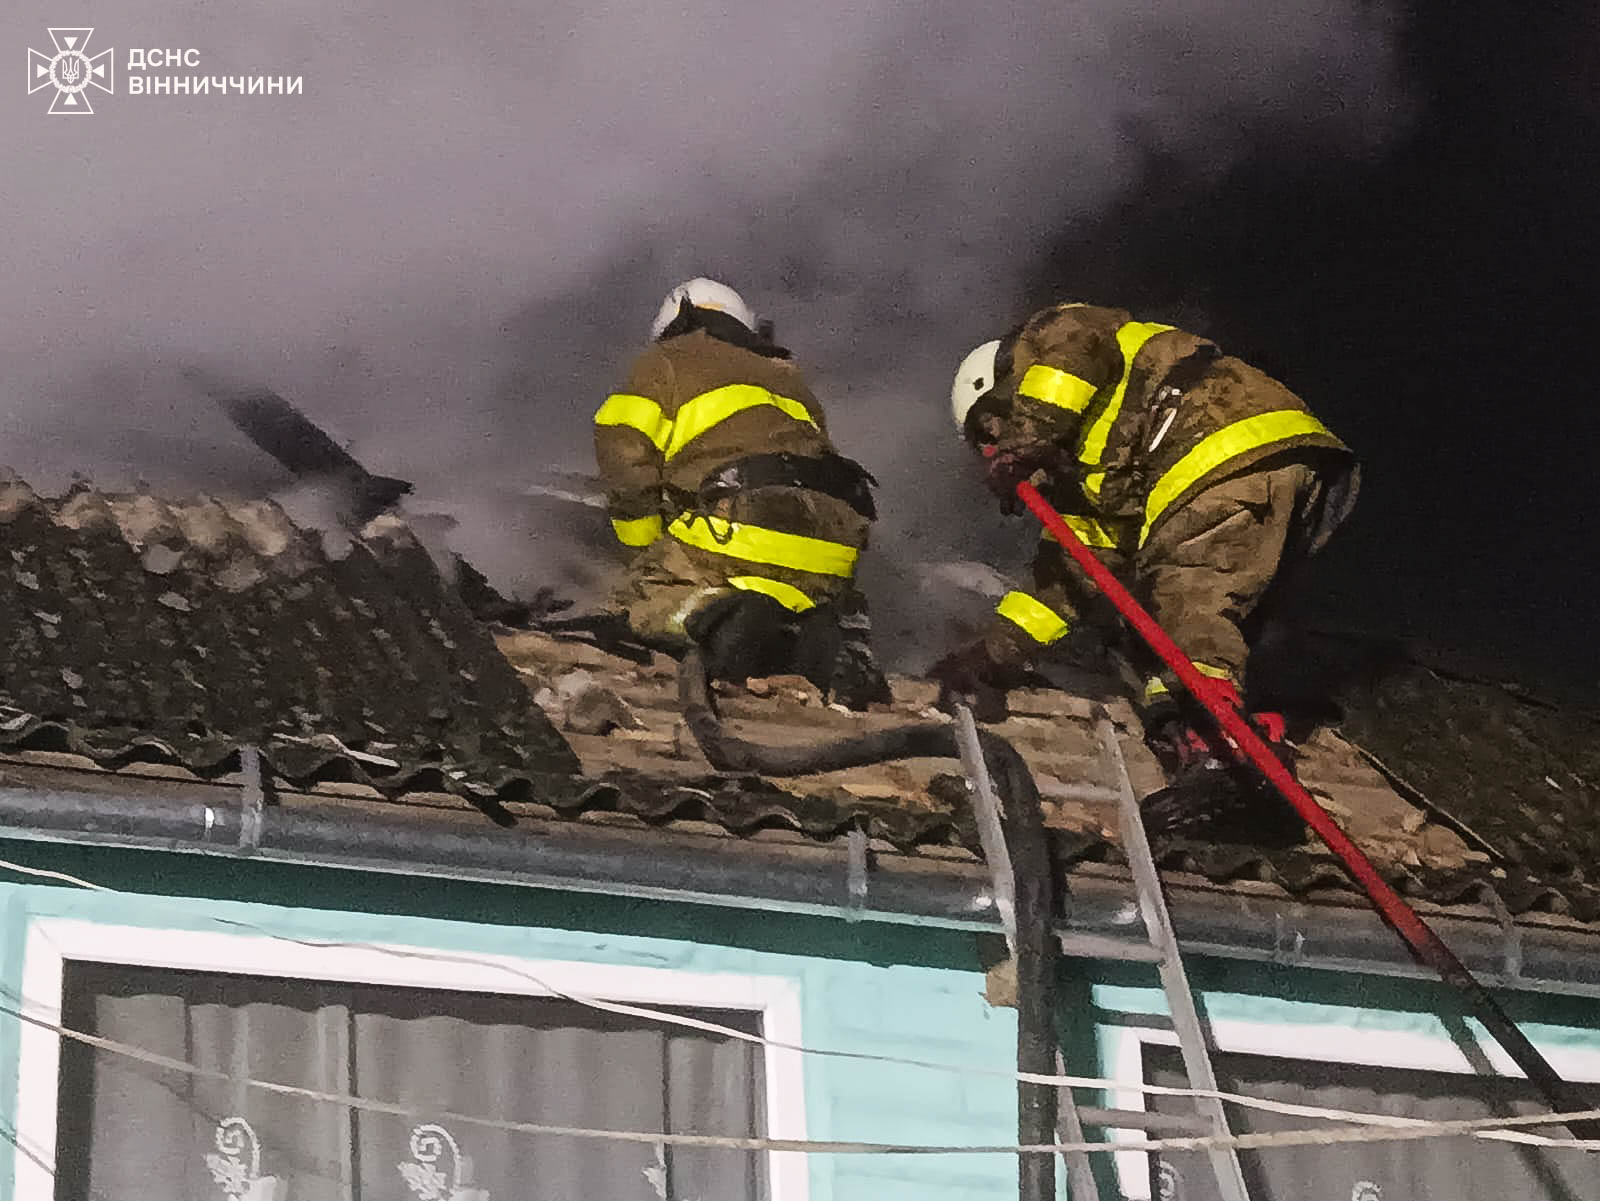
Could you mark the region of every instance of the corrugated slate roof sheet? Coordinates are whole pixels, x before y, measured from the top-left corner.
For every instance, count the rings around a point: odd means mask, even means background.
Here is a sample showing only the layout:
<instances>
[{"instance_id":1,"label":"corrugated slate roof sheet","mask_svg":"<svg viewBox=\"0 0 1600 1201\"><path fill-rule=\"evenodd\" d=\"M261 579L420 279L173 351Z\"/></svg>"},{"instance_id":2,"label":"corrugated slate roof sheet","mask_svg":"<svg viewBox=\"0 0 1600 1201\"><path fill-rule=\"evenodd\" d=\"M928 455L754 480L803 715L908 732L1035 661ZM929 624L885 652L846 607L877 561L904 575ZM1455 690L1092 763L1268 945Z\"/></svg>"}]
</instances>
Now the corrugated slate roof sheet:
<instances>
[{"instance_id":1,"label":"corrugated slate roof sheet","mask_svg":"<svg viewBox=\"0 0 1600 1201\"><path fill-rule=\"evenodd\" d=\"M44 500L14 480L0 485L0 613L12 635L0 663L0 760L219 779L238 771L241 745L259 746L269 775L287 791L337 792L360 805L393 805L450 792L510 821L502 806L532 805L555 818L709 830L745 838L775 829L825 841L862 829L882 852L972 859L979 843L952 761L912 760L782 781L714 773L679 720L671 659L635 663L586 644L529 632L492 637L475 622L404 525L383 517L335 556L268 502L182 501L87 492ZM1550 911L1600 921L1600 892L1585 875L1600 846L1594 718L1541 704L1499 686L1392 661L1347 690L1344 730L1384 765L1333 730L1321 729L1302 746L1301 776L1403 893L1445 904L1501 903L1511 912ZM1121 699L1039 689L1014 693L1012 716L998 728L1030 761L1064 862L1119 862L1115 806L1092 794L1111 782L1094 742L1092 714L1100 703L1126 731L1138 727ZM825 708L804 681L779 679L723 689L721 707L735 733L782 744L928 717L935 690L926 682L897 676L894 703L862 716ZM1159 849L1163 866L1223 883L1267 881L1297 895L1349 886L1343 871L1319 845L1280 850L1175 843ZM1124 741L1137 788L1159 787L1159 769L1134 736ZM1401 778L1449 812L1438 812L1389 777Z\"/></svg>"},{"instance_id":2,"label":"corrugated slate roof sheet","mask_svg":"<svg viewBox=\"0 0 1600 1201\"><path fill-rule=\"evenodd\" d=\"M382 518L336 557L325 553L320 537L294 527L280 508L265 502L232 503L206 498L184 503L82 490L47 501L15 479L0 485L0 618L8 635L0 660L0 745L53 744L109 765L151 755L167 755L202 772L227 759L242 741L258 744L297 777L326 770L328 746L372 756L350 761L375 778L377 761L391 760L397 773L425 768L499 775L515 772L572 772L577 760L540 711L530 708L518 678L403 524Z\"/></svg>"}]
</instances>

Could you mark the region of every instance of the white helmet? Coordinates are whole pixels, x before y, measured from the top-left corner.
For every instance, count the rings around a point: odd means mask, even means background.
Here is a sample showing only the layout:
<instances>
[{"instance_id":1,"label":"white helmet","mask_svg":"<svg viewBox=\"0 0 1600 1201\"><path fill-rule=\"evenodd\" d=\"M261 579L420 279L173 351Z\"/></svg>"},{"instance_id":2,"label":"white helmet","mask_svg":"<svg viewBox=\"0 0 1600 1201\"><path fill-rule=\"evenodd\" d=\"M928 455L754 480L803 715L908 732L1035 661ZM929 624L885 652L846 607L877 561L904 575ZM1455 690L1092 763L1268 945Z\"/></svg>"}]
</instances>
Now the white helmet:
<instances>
[{"instance_id":1,"label":"white helmet","mask_svg":"<svg viewBox=\"0 0 1600 1201\"><path fill-rule=\"evenodd\" d=\"M682 303L686 300L694 307L719 311L731 316L753 332L757 330L757 320L754 313L739 294L729 286L701 276L680 284L672 289L663 302L651 327L651 340L657 339L679 313Z\"/></svg>"},{"instance_id":2,"label":"white helmet","mask_svg":"<svg viewBox=\"0 0 1600 1201\"><path fill-rule=\"evenodd\" d=\"M965 432L966 420L974 404L994 387L997 356L1001 342L997 339L986 342L969 353L963 360L957 370L951 392L952 412L957 428Z\"/></svg>"}]
</instances>

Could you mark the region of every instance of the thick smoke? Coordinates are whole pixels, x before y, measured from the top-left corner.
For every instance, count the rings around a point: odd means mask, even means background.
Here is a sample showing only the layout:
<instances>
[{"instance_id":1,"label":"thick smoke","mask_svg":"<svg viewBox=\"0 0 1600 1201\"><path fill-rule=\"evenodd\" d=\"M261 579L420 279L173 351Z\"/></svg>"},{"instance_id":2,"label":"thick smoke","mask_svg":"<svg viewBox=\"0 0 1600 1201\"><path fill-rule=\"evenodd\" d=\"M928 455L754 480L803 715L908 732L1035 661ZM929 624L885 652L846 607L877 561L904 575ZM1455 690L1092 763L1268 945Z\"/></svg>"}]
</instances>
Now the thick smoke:
<instances>
[{"instance_id":1,"label":"thick smoke","mask_svg":"<svg viewBox=\"0 0 1600 1201\"><path fill-rule=\"evenodd\" d=\"M97 96L93 118L45 117L46 94L6 101L0 237L0 382L7 416L0 459L47 487L80 472L103 484L263 493L288 481L178 377L195 360L279 390L344 440L371 470L417 481L416 507L451 513L458 545L502 581L526 588L593 558L557 542L520 494L527 484L588 465L588 418L640 341L662 292L684 275L715 273L740 287L814 371L840 443L882 479L881 563L868 577L884 593L917 560L976 553L996 531L942 411L949 373L964 351L1022 315L1024 278L1055 241L1136 186L1157 157L1171 186L1199 187L1243 153L1285 142L1362 155L1393 129L1399 107L1391 15L1361 0L1284 5L1213 0L974 5L962 0L771 5L695 0L656 10L604 0L555 0L528 8L360 2L217 7L164 0L86 0L81 18L124 71L129 46L197 48L204 75L303 75L302 97L167 97ZM7 45L47 45L45 30L12 13L2 24Z\"/></svg>"}]
</instances>

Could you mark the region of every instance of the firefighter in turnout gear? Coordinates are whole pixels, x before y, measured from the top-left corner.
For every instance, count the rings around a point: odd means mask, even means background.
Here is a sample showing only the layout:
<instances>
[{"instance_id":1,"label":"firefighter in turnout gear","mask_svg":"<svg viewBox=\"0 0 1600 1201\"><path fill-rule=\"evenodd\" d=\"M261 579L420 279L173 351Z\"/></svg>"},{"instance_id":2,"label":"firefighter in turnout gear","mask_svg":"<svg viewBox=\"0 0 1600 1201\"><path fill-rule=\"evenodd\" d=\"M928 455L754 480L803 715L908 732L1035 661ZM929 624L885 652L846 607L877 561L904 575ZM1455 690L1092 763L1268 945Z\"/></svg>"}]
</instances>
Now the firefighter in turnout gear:
<instances>
[{"instance_id":1,"label":"firefighter in turnout gear","mask_svg":"<svg viewBox=\"0 0 1600 1201\"><path fill-rule=\"evenodd\" d=\"M613 527L630 563L615 600L638 638L677 653L698 642L712 677L734 679L792 673L806 676L831 698L857 709L889 698L888 684L870 652L867 608L852 579L875 514L871 476L856 463L835 453L822 409L796 364L731 287L699 278L670 291L651 329L652 343L635 361L624 387L609 397L595 415L595 450Z\"/></svg>"},{"instance_id":2,"label":"firefighter in turnout gear","mask_svg":"<svg viewBox=\"0 0 1600 1201\"><path fill-rule=\"evenodd\" d=\"M1006 337L978 348L960 365L951 396L955 419L969 442L985 454L990 486L1012 511L1016 483L1030 478L1080 538L1133 592L1227 702L1242 710L1251 633L1289 571L1322 548L1354 504L1360 471L1349 449L1283 385L1201 337L1109 307L1071 302L1039 311ZM1033 589L1006 594L985 637L941 659L931 671L949 694L972 697L993 714L1036 657L1086 623L1102 630L1113 617L1069 556L1048 536L1037 549ZM1193 701L1179 693L1175 678L1150 666L1137 701L1150 743L1177 781L1227 766L1231 758ZM1259 714L1257 724L1288 760L1281 719Z\"/></svg>"}]
</instances>

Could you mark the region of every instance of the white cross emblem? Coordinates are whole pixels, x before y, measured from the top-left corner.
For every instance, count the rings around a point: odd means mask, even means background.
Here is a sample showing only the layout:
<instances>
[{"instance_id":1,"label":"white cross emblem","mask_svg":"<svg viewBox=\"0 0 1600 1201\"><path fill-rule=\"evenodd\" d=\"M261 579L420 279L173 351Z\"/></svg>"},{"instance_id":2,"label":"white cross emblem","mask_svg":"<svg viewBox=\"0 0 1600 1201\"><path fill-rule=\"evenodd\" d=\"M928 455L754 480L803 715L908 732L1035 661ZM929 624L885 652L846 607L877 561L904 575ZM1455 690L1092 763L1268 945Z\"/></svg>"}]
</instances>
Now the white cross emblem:
<instances>
[{"instance_id":1,"label":"white cross emblem","mask_svg":"<svg viewBox=\"0 0 1600 1201\"><path fill-rule=\"evenodd\" d=\"M28 52L28 94L49 86L56 88L56 95L48 111L52 115L93 115L86 89L92 86L109 94L113 93L114 51L109 48L92 57L86 53L87 44L93 32L92 28L52 28L48 30L55 47L55 54L50 56L30 48Z\"/></svg>"}]
</instances>

